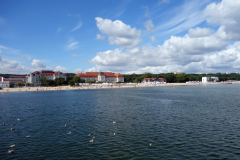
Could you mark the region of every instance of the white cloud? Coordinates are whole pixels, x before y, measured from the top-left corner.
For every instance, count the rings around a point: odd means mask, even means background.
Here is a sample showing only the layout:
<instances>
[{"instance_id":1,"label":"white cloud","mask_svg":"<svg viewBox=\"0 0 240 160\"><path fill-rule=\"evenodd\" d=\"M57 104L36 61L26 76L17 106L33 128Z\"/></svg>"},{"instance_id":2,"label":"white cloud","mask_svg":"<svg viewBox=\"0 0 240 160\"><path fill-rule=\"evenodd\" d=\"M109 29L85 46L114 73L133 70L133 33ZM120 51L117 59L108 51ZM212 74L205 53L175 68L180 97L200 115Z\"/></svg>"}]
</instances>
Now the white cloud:
<instances>
[{"instance_id":1,"label":"white cloud","mask_svg":"<svg viewBox=\"0 0 240 160\"><path fill-rule=\"evenodd\" d=\"M76 41L71 42L73 41L68 42L68 43L66 47L66 50L73 50L78 48L78 42Z\"/></svg>"},{"instance_id":2,"label":"white cloud","mask_svg":"<svg viewBox=\"0 0 240 160\"><path fill-rule=\"evenodd\" d=\"M221 25L223 30L226 34L226 39L232 41L239 41L240 39L240 18L239 14L240 6L240 1L238 0L223 0L219 3L213 3L207 6L202 15L202 17L206 19L209 24L217 25Z\"/></svg>"},{"instance_id":3,"label":"white cloud","mask_svg":"<svg viewBox=\"0 0 240 160\"><path fill-rule=\"evenodd\" d=\"M188 36L189 34L189 37L193 38L204 37L212 35L212 34L216 32L212 29L208 28L201 28L197 27L193 29L189 29L188 33L189 32Z\"/></svg>"},{"instance_id":4,"label":"white cloud","mask_svg":"<svg viewBox=\"0 0 240 160\"><path fill-rule=\"evenodd\" d=\"M54 70L56 71L60 71L64 73L69 73L69 70L62 66L57 66L57 68L56 66Z\"/></svg>"},{"instance_id":5,"label":"white cloud","mask_svg":"<svg viewBox=\"0 0 240 160\"><path fill-rule=\"evenodd\" d=\"M73 54L69 56L73 57L77 57L77 55L75 54Z\"/></svg>"},{"instance_id":6,"label":"white cloud","mask_svg":"<svg viewBox=\"0 0 240 160\"><path fill-rule=\"evenodd\" d=\"M78 30L80 27L81 29L81 27L83 23L80 21L77 25L77 26L72 29L71 32Z\"/></svg>"},{"instance_id":7,"label":"white cloud","mask_svg":"<svg viewBox=\"0 0 240 160\"><path fill-rule=\"evenodd\" d=\"M30 73L32 70L33 72L33 70L27 67L23 66L18 62L17 61L7 60L3 58L0 58L0 69L1 73L14 74L23 74Z\"/></svg>"},{"instance_id":8,"label":"white cloud","mask_svg":"<svg viewBox=\"0 0 240 160\"><path fill-rule=\"evenodd\" d=\"M103 35L97 34L96 37L96 39L100 40L104 40L105 38L105 36Z\"/></svg>"},{"instance_id":9,"label":"white cloud","mask_svg":"<svg viewBox=\"0 0 240 160\"><path fill-rule=\"evenodd\" d=\"M153 20L149 20L145 22L144 21L144 26L146 29L146 31L153 31L154 29L154 25L152 21Z\"/></svg>"},{"instance_id":10,"label":"white cloud","mask_svg":"<svg viewBox=\"0 0 240 160\"><path fill-rule=\"evenodd\" d=\"M81 69L76 69L71 72L78 74L76 73L80 73L84 71Z\"/></svg>"},{"instance_id":11,"label":"white cloud","mask_svg":"<svg viewBox=\"0 0 240 160\"><path fill-rule=\"evenodd\" d=\"M131 48L139 45L142 40L140 38L141 34L141 30L137 30L136 28L131 28L131 26L125 24L121 21L120 20L112 21L108 19L103 19L99 17L96 17L95 20L96 20L98 29L104 34L106 34L108 37L109 43L112 44L118 45L118 46L127 48Z\"/></svg>"},{"instance_id":12,"label":"white cloud","mask_svg":"<svg viewBox=\"0 0 240 160\"><path fill-rule=\"evenodd\" d=\"M156 42L156 38L153 36L151 36L150 39L152 42Z\"/></svg>"},{"instance_id":13,"label":"white cloud","mask_svg":"<svg viewBox=\"0 0 240 160\"><path fill-rule=\"evenodd\" d=\"M35 68L46 68L46 67L40 60L34 59L33 59L31 63L31 65Z\"/></svg>"}]
</instances>

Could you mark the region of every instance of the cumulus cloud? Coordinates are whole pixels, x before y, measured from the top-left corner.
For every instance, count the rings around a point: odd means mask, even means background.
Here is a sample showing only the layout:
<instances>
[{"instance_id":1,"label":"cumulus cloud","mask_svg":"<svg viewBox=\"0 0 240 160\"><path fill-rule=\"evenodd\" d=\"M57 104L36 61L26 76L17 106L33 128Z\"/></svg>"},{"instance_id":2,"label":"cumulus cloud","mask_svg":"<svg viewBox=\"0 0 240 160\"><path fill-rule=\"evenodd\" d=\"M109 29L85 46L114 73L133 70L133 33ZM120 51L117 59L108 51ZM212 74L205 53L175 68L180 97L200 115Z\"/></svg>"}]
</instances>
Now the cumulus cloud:
<instances>
[{"instance_id":1,"label":"cumulus cloud","mask_svg":"<svg viewBox=\"0 0 240 160\"><path fill-rule=\"evenodd\" d=\"M46 66L40 61L41 60L33 59L31 63L31 65L35 68L45 68Z\"/></svg>"},{"instance_id":2,"label":"cumulus cloud","mask_svg":"<svg viewBox=\"0 0 240 160\"><path fill-rule=\"evenodd\" d=\"M33 71L33 69L26 67L20 64L19 62L15 61L9 60L2 58L1 60L0 58L1 66L0 64L0 69L1 73L14 74L24 74L29 73Z\"/></svg>"},{"instance_id":3,"label":"cumulus cloud","mask_svg":"<svg viewBox=\"0 0 240 160\"><path fill-rule=\"evenodd\" d=\"M156 42L156 38L153 36L151 36L150 39L152 42Z\"/></svg>"},{"instance_id":4,"label":"cumulus cloud","mask_svg":"<svg viewBox=\"0 0 240 160\"><path fill-rule=\"evenodd\" d=\"M60 71L64 73L69 73L69 70L62 66L57 66L57 68L56 66L54 70L56 71Z\"/></svg>"},{"instance_id":5,"label":"cumulus cloud","mask_svg":"<svg viewBox=\"0 0 240 160\"><path fill-rule=\"evenodd\" d=\"M105 36L103 35L97 34L96 37L96 39L101 40L105 39Z\"/></svg>"},{"instance_id":6,"label":"cumulus cloud","mask_svg":"<svg viewBox=\"0 0 240 160\"><path fill-rule=\"evenodd\" d=\"M204 37L212 35L212 34L216 32L212 29L208 28L201 28L197 27L193 29L189 29L188 33L189 32L188 36L189 34L189 37L193 38Z\"/></svg>"},{"instance_id":7,"label":"cumulus cloud","mask_svg":"<svg viewBox=\"0 0 240 160\"><path fill-rule=\"evenodd\" d=\"M141 41L142 41L140 37L141 35L141 30L137 30L136 28L132 28L130 27L132 26L124 24L121 20L112 21L108 19L103 19L99 17L96 17L95 20L96 20L98 29L104 34L106 34L108 37L109 43L112 44L118 45L118 46L126 48L132 48L139 45Z\"/></svg>"},{"instance_id":8,"label":"cumulus cloud","mask_svg":"<svg viewBox=\"0 0 240 160\"><path fill-rule=\"evenodd\" d=\"M217 25L221 25L224 32L225 31L226 33L226 39L232 41L239 41L240 39L240 18L239 14L240 6L240 1L238 0L223 0L219 3L213 3L207 6L205 10L203 12L202 17L206 19L206 21L210 24Z\"/></svg>"},{"instance_id":9,"label":"cumulus cloud","mask_svg":"<svg viewBox=\"0 0 240 160\"><path fill-rule=\"evenodd\" d=\"M144 26L146 29L146 31L153 31L154 29L154 25L152 21L153 20L149 20L145 22L144 21Z\"/></svg>"}]
</instances>

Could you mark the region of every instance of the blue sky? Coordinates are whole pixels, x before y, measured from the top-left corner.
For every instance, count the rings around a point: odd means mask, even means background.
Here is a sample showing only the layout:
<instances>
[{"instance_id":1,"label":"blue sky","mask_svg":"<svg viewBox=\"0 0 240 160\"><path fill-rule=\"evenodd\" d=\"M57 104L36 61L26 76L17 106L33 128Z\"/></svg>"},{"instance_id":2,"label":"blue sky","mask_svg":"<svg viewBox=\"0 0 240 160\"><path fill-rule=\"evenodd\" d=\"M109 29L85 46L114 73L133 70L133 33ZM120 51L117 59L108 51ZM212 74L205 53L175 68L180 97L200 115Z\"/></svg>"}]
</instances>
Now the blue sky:
<instances>
[{"instance_id":1,"label":"blue sky","mask_svg":"<svg viewBox=\"0 0 240 160\"><path fill-rule=\"evenodd\" d=\"M234 72L240 71L240 49L239 45L240 35L239 23L240 5L240 0L155 0L150 1L142 0L104 0L100 1L94 0L90 1L84 0L58 1L2 0L0 3L0 73L28 73L37 70L50 69L76 73L90 71L107 71L125 73L139 73L150 72L154 73L171 72L177 71L189 73L202 72L202 73L211 72L212 73L229 71Z\"/></svg>"}]
</instances>

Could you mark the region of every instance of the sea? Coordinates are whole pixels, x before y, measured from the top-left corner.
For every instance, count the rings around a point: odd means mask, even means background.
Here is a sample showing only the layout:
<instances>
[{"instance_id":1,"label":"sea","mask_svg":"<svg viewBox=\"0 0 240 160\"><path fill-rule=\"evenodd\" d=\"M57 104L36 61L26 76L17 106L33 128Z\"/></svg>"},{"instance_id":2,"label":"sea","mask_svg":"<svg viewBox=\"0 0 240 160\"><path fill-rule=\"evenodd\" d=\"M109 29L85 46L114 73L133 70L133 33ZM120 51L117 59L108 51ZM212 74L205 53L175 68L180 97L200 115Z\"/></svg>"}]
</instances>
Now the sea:
<instances>
[{"instance_id":1,"label":"sea","mask_svg":"<svg viewBox=\"0 0 240 160\"><path fill-rule=\"evenodd\" d=\"M217 84L215 85L175 86L110 89L74 90L68 91L19 92L11 93L0 93L0 160L25 159L119 159L212 159L240 159L240 84ZM14 153L8 153L9 150L14 150ZM11 147L14 143L16 147Z\"/></svg>"}]
</instances>

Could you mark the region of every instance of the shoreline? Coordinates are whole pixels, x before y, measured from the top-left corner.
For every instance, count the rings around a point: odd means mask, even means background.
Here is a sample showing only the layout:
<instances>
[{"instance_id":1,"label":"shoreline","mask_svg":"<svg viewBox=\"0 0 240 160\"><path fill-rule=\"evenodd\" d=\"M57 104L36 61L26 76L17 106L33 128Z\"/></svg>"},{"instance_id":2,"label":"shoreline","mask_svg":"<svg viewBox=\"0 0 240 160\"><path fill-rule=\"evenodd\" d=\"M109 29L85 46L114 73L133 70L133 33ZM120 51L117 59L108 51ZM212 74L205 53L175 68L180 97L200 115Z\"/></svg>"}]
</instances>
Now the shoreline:
<instances>
[{"instance_id":1,"label":"shoreline","mask_svg":"<svg viewBox=\"0 0 240 160\"><path fill-rule=\"evenodd\" d=\"M47 87L30 87L12 88L4 88L0 90L0 93L4 93L19 92L33 92L52 91L57 91L76 90L81 90L100 89L110 89L129 88L137 88L148 87L152 87L171 86L185 86L198 85L202 85L221 84L228 84L229 82L216 82L214 83L175 83L157 84L129 84L111 85L107 86L103 85L95 86L90 85L88 86L77 86L73 87L67 86ZM230 82L230 83L234 84L236 83L240 83L240 82Z\"/></svg>"}]
</instances>

